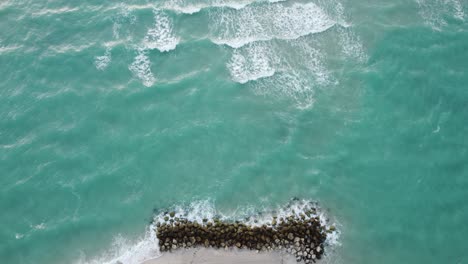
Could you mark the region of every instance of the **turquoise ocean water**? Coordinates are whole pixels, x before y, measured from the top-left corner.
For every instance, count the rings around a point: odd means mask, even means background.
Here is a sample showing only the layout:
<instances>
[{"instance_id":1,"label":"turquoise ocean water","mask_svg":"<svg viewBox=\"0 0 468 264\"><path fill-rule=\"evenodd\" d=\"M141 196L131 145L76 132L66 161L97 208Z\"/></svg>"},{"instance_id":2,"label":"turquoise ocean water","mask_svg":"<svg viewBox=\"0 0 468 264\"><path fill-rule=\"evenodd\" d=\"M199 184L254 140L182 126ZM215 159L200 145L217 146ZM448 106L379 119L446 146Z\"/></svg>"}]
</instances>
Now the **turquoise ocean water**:
<instances>
[{"instance_id":1,"label":"turquoise ocean water","mask_svg":"<svg viewBox=\"0 0 468 264\"><path fill-rule=\"evenodd\" d=\"M114 263L118 260L132 264L158 255L149 225L155 212L173 206L189 208L194 215L216 213L238 215L284 206L293 196L317 202L340 230L339 238L328 248L326 263L344 264L407 263L468 263L468 2L463 0L398 0L394 1L332 0L175 0L131 1L1 0L0 9L0 264Z\"/></svg>"}]
</instances>

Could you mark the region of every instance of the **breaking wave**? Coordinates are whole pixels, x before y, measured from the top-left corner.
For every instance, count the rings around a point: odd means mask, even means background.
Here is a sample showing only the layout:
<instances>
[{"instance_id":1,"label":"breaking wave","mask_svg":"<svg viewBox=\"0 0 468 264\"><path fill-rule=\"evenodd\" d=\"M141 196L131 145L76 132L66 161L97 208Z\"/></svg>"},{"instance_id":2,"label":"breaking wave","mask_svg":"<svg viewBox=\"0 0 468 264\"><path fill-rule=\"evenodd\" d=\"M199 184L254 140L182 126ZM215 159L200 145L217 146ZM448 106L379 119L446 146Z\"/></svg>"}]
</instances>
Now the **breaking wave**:
<instances>
[{"instance_id":1,"label":"breaking wave","mask_svg":"<svg viewBox=\"0 0 468 264\"><path fill-rule=\"evenodd\" d=\"M134 60L132 64L129 66L129 70L138 78L142 81L143 85L147 86L148 87L152 86L155 82L156 80L151 70L151 62L145 50L137 50L137 55Z\"/></svg>"},{"instance_id":2,"label":"breaking wave","mask_svg":"<svg viewBox=\"0 0 468 264\"><path fill-rule=\"evenodd\" d=\"M315 101L314 95L316 87L323 87L338 84L332 73L327 67L325 61L325 52L315 45L315 43L309 39L299 39L301 40L287 41L279 44L269 43L251 43L241 48L234 50L231 59L226 65L231 75L233 81L243 84L247 83L257 94L261 95L276 96L282 98L290 98L294 100L300 108L307 108L313 105Z\"/></svg>"},{"instance_id":3,"label":"breaking wave","mask_svg":"<svg viewBox=\"0 0 468 264\"><path fill-rule=\"evenodd\" d=\"M196 3L192 3L195 1L179 0L172 0L170 1L165 1L158 5L158 8L174 11L178 13L188 14L192 14L197 13L204 9L211 8L229 8L239 10L248 6L254 3L268 2L271 3L286 1L287 0L236 0L210 0Z\"/></svg>"},{"instance_id":4,"label":"breaking wave","mask_svg":"<svg viewBox=\"0 0 468 264\"><path fill-rule=\"evenodd\" d=\"M148 87L157 81L151 68L150 51L170 52L176 49L180 41L175 23L179 26L191 20L186 16L205 8L206 12L200 14L201 24L189 39L208 39L229 53L224 63L232 81L249 86L258 94L292 98L301 107L307 108L315 102L314 96L317 87L324 87L338 83L329 67L327 58L330 51L340 50L344 57L360 62L367 58L363 44L351 25L346 20L344 6L337 1L318 1L310 4L298 1L248 0L237 1L227 0L213 0L194 3L186 0L174 0L139 6L120 5L113 27L114 41L129 41L136 54L133 62L128 67L135 77ZM131 10L139 9L152 9L154 20L144 35L133 42L132 35L126 36L126 40L120 38L123 32L131 32L128 26L135 27L137 13ZM111 60L110 51L95 57L95 65L98 70L106 69ZM175 14L168 11L177 11ZM152 56L157 58L160 54ZM178 19L182 17L188 20Z\"/></svg>"},{"instance_id":5,"label":"breaking wave","mask_svg":"<svg viewBox=\"0 0 468 264\"><path fill-rule=\"evenodd\" d=\"M274 75L275 71L271 64L270 57L267 50L264 46L258 45L251 45L244 49L240 49L234 50L231 58L227 65L230 72L233 80L242 84L252 80L256 80L261 78L268 77Z\"/></svg>"},{"instance_id":6,"label":"breaking wave","mask_svg":"<svg viewBox=\"0 0 468 264\"><path fill-rule=\"evenodd\" d=\"M240 207L228 210L219 210L213 200L202 200L196 201L186 204L179 204L165 209L157 210L154 216L154 222L163 222L169 210L175 212L175 217L183 218L193 222L203 223L205 221L213 223L214 219L219 219L225 221L240 221L251 226L261 226L270 222L274 215L279 219L294 216L298 217L311 209L315 209L315 216L320 216L321 225L328 229L332 226L336 227L337 225L319 206L317 203L309 200L295 198L285 205L273 207L264 207L260 208L252 206L248 206ZM152 224L148 227L146 232L141 239L131 242L120 236L116 236L111 248L100 256L91 260L87 260L85 255L74 264L114 264L120 262L126 264L139 264L147 260L159 257L160 253L158 240L156 236L156 226ZM340 245L339 239L341 231L338 229L328 234L325 244L328 247L334 247Z\"/></svg>"},{"instance_id":7,"label":"breaking wave","mask_svg":"<svg viewBox=\"0 0 468 264\"><path fill-rule=\"evenodd\" d=\"M140 239L136 241L130 241L119 235L115 237L111 247L108 251L97 257L92 259L88 259L84 256L83 256L73 264L117 264L121 263L126 264L140 264L148 260L159 257L161 255L158 246L158 241L154 227L151 224L147 229L145 235Z\"/></svg>"},{"instance_id":8,"label":"breaking wave","mask_svg":"<svg viewBox=\"0 0 468 264\"><path fill-rule=\"evenodd\" d=\"M145 49L157 49L162 52L166 52L175 49L178 43L179 43L179 39L174 35L172 22L168 16L158 9L154 9L153 12L155 21L153 27L148 30L146 35L143 41L143 45Z\"/></svg>"},{"instance_id":9,"label":"breaking wave","mask_svg":"<svg viewBox=\"0 0 468 264\"><path fill-rule=\"evenodd\" d=\"M275 4L256 6L247 6L240 10L225 10L222 12L213 12L211 15L211 40L215 43L221 45L227 45L234 48L239 48L249 43L260 41L268 41L274 39L290 40L311 34L323 32L334 26L337 23L329 17L322 9L313 3L303 4L294 3L290 6Z\"/></svg>"},{"instance_id":10,"label":"breaking wave","mask_svg":"<svg viewBox=\"0 0 468 264\"><path fill-rule=\"evenodd\" d=\"M111 50L108 46L108 48L106 48L105 54L101 56L97 56L95 59L95 65L98 70L102 70L106 69L111 61Z\"/></svg>"}]
</instances>

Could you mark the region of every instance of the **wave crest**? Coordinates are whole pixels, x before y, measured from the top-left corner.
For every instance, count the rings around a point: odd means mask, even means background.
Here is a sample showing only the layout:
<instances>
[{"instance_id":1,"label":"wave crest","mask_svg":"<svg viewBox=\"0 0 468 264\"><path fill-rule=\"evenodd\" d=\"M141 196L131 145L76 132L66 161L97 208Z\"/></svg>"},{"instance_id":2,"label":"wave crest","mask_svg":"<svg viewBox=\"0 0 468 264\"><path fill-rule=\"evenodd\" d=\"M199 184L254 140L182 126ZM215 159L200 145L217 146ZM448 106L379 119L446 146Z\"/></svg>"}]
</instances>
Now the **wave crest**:
<instances>
[{"instance_id":1,"label":"wave crest","mask_svg":"<svg viewBox=\"0 0 468 264\"><path fill-rule=\"evenodd\" d=\"M299 217L312 209L316 210L314 216L319 216L322 226L329 230L336 225L319 206L318 203L308 200L295 198L285 205L260 208L249 205L228 210L221 210L217 208L215 203L212 199L195 201L187 204L180 204L160 210L155 214L153 223L162 222L169 211L173 211L176 217L183 218L193 222L203 223L204 219L212 223L217 219L228 221L240 221L251 226L260 226L270 223L273 216L276 216L278 219L293 216ZM74 264L113 264L121 262L127 264L139 264L147 260L159 257L161 254L159 248L159 243L156 233L156 225L151 224L142 238L132 243L121 236L116 236L110 249L100 256L94 259L88 260L84 256L79 260ZM325 245L329 247L334 247L339 245L340 230L333 228L334 231L327 234Z\"/></svg>"},{"instance_id":2,"label":"wave crest","mask_svg":"<svg viewBox=\"0 0 468 264\"><path fill-rule=\"evenodd\" d=\"M240 50L234 50L234 51L230 60L227 64L227 66L231 74L233 80L242 84L252 80L256 80L262 78L273 76L276 70L272 66L266 48L262 46L258 45L252 45L247 48Z\"/></svg>"},{"instance_id":3,"label":"wave crest","mask_svg":"<svg viewBox=\"0 0 468 264\"><path fill-rule=\"evenodd\" d=\"M158 9L154 9L153 12L155 21L153 27L148 30L146 36L144 37L143 44L145 49L157 49L162 52L166 52L175 49L179 42L179 40L173 32L173 27L172 22L168 16Z\"/></svg>"},{"instance_id":4,"label":"wave crest","mask_svg":"<svg viewBox=\"0 0 468 264\"><path fill-rule=\"evenodd\" d=\"M268 2L271 3L286 1L288 0L211 0L195 3L193 1L181 0L171 0L160 3L158 7L165 10L170 10L179 13L188 14L192 14L197 13L204 9L213 8L229 8L239 10L245 7L254 3Z\"/></svg>"},{"instance_id":5,"label":"wave crest","mask_svg":"<svg viewBox=\"0 0 468 264\"><path fill-rule=\"evenodd\" d=\"M104 55L95 57L95 65L98 70L102 70L106 69L111 61L112 57L111 56L111 49L108 47L105 52Z\"/></svg>"},{"instance_id":6,"label":"wave crest","mask_svg":"<svg viewBox=\"0 0 468 264\"><path fill-rule=\"evenodd\" d=\"M151 62L149 58L144 50L139 50L137 55L135 58L133 63L129 66L129 70L138 78L142 81L143 85L147 86L148 87L152 86L155 82L156 80L151 70Z\"/></svg>"},{"instance_id":7,"label":"wave crest","mask_svg":"<svg viewBox=\"0 0 468 264\"><path fill-rule=\"evenodd\" d=\"M239 48L249 43L260 41L266 41L276 39L291 40L304 36L325 31L334 26L337 23L329 17L322 9L313 3L303 4L296 3L290 6L278 4L273 4L257 6L248 6L240 10L229 10L221 12L214 12L211 16L211 29L212 35L211 39L215 44L222 45L227 45L234 48Z\"/></svg>"},{"instance_id":8,"label":"wave crest","mask_svg":"<svg viewBox=\"0 0 468 264\"><path fill-rule=\"evenodd\" d=\"M82 256L75 264L116 264L120 263L129 264L140 264L148 260L156 258L161 255L158 245L158 240L156 236L155 227L151 225L147 229L145 235L140 239L136 241L130 241L119 235L115 237L110 249L97 258L87 260L86 256Z\"/></svg>"}]
</instances>

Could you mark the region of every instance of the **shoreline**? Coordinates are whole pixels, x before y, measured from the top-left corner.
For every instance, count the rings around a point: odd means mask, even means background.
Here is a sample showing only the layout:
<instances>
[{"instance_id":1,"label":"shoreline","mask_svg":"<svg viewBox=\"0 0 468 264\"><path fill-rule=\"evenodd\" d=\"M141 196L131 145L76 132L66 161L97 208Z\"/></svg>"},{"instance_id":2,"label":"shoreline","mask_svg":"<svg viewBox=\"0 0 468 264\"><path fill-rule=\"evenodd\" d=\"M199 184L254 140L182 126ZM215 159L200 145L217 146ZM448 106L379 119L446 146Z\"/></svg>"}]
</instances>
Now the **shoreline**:
<instances>
[{"instance_id":1,"label":"shoreline","mask_svg":"<svg viewBox=\"0 0 468 264\"><path fill-rule=\"evenodd\" d=\"M216 264L220 263L231 264L261 264L265 263L274 264L292 264L297 263L295 258L291 255L284 252L274 251L264 252L260 252L244 249L218 249L199 247L200 248L180 249L173 252L164 252L160 257L143 262L142 264Z\"/></svg>"},{"instance_id":2,"label":"shoreline","mask_svg":"<svg viewBox=\"0 0 468 264\"><path fill-rule=\"evenodd\" d=\"M160 253L171 252L177 252L184 249L196 249L194 257L199 252L212 252L206 256L220 255L215 252L228 252L237 250L232 252L244 252L248 250L254 254L239 263L248 263L248 259L264 257L263 263L267 263L284 258L279 256L287 254L298 263L310 264L320 260L324 253L328 235L336 232L335 226L328 226L318 211L316 204L300 201L294 209L290 208L279 215L275 212L271 214L265 214L261 219L248 217L243 220L225 218L215 215L198 219L190 217L183 211L165 211L154 218L153 226L159 246ZM169 255L169 259L176 259L176 263L183 263L189 261L191 257L184 254ZM220 251L200 251L200 248L211 249L217 249ZM278 252L277 256L272 258L271 252ZM230 253L220 254L227 258ZM239 253L234 256L244 255L248 253ZM238 263L238 260L230 263ZM257 252L263 253L259 256Z\"/></svg>"}]
</instances>

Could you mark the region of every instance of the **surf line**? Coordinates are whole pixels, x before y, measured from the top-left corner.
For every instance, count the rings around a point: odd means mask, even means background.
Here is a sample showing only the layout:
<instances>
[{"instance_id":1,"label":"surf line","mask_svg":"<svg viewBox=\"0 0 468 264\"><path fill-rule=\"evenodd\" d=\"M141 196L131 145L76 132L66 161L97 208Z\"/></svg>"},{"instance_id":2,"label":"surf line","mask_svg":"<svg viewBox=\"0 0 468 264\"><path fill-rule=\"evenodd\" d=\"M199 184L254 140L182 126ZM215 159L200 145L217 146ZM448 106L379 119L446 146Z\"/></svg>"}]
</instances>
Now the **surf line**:
<instances>
[{"instance_id":1,"label":"surf line","mask_svg":"<svg viewBox=\"0 0 468 264\"><path fill-rule=\"evenodd\" d=\"M315 208L311 208L299 213L293 212L289 215L283 215L279 217L274 215L260 225L256 219L253 223L249 221L231 221L214 217L210 219L204 218L200 221L187 219L174 211L166 212L156 219L154 225L159 246L161 252L170 252L186 248L195 248L202 247L220 249L231 249L235 248L259 251L281 251L293 255L298 262L309 263L314 263L323 257L327 235L337 231L334 226L327 227Z\"/></svg>"}]
</instances>

